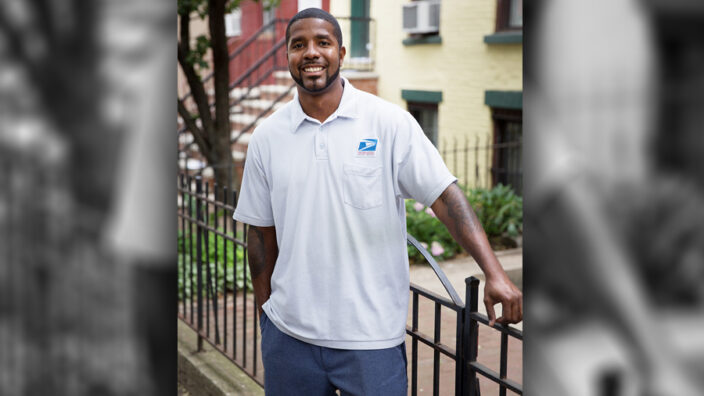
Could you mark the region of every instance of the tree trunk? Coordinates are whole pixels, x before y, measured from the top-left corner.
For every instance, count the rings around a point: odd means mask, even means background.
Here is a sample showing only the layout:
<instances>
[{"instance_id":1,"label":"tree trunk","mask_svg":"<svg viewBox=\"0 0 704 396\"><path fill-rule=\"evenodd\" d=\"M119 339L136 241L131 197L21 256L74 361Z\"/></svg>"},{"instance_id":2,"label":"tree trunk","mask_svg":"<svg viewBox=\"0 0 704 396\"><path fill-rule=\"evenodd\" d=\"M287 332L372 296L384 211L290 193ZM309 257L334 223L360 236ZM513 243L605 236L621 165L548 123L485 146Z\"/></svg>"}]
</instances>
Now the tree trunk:
<instances>
[{"instance_id":1,"label":"tree trunk","mask_svg":"<svg viewBox=\"0 0 704 396\"><path fill-rule=\"evenodd\" d=\"M213 165L215 181L219 186L226 186L230 189L238 189L239 185L237 178L237 173L235 170L229 144L216 144L214 150L218 158L218 162L211 162L209 158L209 163Z\"/></svg>"},{"instance_id":2,"label":"tree trunk","mask_svg":"<svg viewBox=\"0 0 704 396\"><path fill-rule=\"evenodd\" d=\"M209 0L209 28L212 46L215 105L215 143L213 149L217 162L213 162L216 180L219 186L230 186L237 189L235 178L236 173L232 167L233 163L231 151L230 137L229 102L229 57L224 22L226 0Z\"/></svg>"}]
</instances>

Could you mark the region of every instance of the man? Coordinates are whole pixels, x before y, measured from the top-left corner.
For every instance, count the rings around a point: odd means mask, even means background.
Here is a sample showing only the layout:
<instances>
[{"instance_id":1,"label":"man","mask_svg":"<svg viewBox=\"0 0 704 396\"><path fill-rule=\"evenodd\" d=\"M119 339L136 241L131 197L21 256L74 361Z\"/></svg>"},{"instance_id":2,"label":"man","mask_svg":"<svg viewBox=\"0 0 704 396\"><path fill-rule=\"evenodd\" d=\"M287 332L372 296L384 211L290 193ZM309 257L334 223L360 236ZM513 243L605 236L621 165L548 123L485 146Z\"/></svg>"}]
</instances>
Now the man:
<instances>
[{"instance_id":1,"label":"man","mask_svg":"<svg viewBox=\"0 0 704 396\"><path fill-rule=\"evenodd\" d=\"M268 395L331 395L338 388L343 395L406 395L407 386L404 338L408 303L409 273L406 244L404 197L411 197L430 206L464 248L475 257L486 275L485 300L491 322L510 323L522 320L522 296L519 290L511 283L490 249L487 238L465 197L437 152L409 113L370 94L359 91L338 74L345 54L340 28L334 17L319 9L305 9L292 18L287 28L287 56L290 73L297 84L297 96L258 127L249 145L240 199L234 218L249 224L248 243L250 268L261 319L263 357L266 389ZM501 302L504 316L495 319L493 304Z\"/></svg>"}]
</instances>

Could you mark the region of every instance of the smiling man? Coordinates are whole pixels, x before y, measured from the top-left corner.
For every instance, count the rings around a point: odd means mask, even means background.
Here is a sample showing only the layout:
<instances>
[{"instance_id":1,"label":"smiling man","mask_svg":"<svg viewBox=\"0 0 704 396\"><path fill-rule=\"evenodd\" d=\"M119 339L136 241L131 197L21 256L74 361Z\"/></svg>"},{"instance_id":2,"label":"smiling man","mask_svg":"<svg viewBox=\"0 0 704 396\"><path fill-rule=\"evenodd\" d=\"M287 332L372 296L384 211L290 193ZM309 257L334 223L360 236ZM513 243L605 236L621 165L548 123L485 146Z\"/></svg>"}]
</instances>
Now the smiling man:
<instances>
[{"instance_id":1,"label":"smiling man","mask_svg":"<svg viewBox=\"0 0 704 396\"><path fill-rule=\"evenodd\" d=\"M292 18L286 30L288 67L298 89L294 99L269 117L255 131L249 144L240 198L233 218L250 225L248 233L249 264L259 310L266 395L333 395L338 388L342 395L407 395L405 331L409 291L409 268L407 255L404 198L413 198L431 207L456 240L475 258L487 277L484 299L490 319L504 324L522 320L522 293L511 283L490 248L485 233L459 187L440 156L411 115L399 107L356 89L339 72L346 52L337 20L321 9L305 9ZM501 302L504 315L496 320L493 305Z\"/></svg>"}]
</instances>

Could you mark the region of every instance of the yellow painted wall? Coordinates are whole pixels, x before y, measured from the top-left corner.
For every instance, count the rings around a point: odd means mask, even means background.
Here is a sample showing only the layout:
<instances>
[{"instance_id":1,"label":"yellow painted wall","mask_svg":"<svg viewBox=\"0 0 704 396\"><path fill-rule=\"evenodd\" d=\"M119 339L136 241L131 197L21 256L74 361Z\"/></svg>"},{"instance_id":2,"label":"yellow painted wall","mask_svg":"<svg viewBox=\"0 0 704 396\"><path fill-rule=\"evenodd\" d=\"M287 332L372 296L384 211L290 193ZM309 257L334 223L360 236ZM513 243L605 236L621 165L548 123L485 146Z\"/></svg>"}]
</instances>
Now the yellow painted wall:
<instances>
[{"instance_id":1,"label":"yellow painted wall","mask_svg":"<svg viewBox=\"0 0 704 396\"><path fill-rule=\"evenodd\" d=\"M451 144L455 138L463 145L467 136L472 146L475 142L475 137L479 136L483 145L492 137L492 124L490 108L483 103L485 90L501 90L522 91L522 44L484 44L484 36L494 33L497 0L443 0L441 7L440 35L443 43L406 46L401 43L408 35L402 31L402 5L409 0L371 0L370 11L372 18L376 20L376 71L379 75L378 90L379 96L406 108L406 103L401 96L401 89L443 91L443 101L439 104L438 117L438 129L439 149L446 142ZM349 16L350 0L331 0L331 14L338 16ZM452 169L452 161L448 164L457 176L462 176L464 166L461 158L458 169ZM484 167L488 155L479 155Z\"/></svg>"},{"instance_id":2,"label":"yellow painted wall","mask_svg":"<svg viewBox=\"0 0 704 396\"><path fill-rule=\"evenodd\" d=\"M349 17L351 14L351 0L330 0L330 14L337 17ZM347 38L343 36L343 41Z\"/></svg>"}]
</instances>

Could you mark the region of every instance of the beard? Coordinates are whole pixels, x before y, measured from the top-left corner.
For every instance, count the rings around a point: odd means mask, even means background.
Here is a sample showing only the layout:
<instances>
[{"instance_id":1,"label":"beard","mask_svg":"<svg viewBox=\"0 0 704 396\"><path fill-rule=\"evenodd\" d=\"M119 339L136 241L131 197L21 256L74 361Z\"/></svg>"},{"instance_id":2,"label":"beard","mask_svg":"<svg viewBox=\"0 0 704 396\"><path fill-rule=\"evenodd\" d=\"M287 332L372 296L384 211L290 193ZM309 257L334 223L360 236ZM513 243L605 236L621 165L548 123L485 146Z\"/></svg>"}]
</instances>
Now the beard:
<instances>
[{"instance_id":1,"label":"beard","mask_svg":"<svg viewBox=\"0 0 704 396\"><path fill-rule=\"evenodd\" d=\"M333 76L328 76L325 84L323 87L310 89L305 86L300 72L297 77L289 70L290 73L293 79L299 87L303 88L306 92L311 93L319 93L324 91L338 78L340 71L340 67L338 64L337 70L331 75Z\"/></svg>"}]
</instances>

